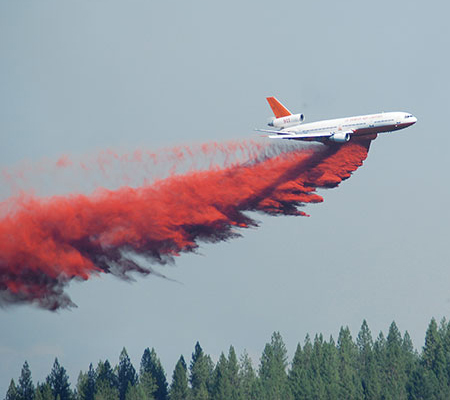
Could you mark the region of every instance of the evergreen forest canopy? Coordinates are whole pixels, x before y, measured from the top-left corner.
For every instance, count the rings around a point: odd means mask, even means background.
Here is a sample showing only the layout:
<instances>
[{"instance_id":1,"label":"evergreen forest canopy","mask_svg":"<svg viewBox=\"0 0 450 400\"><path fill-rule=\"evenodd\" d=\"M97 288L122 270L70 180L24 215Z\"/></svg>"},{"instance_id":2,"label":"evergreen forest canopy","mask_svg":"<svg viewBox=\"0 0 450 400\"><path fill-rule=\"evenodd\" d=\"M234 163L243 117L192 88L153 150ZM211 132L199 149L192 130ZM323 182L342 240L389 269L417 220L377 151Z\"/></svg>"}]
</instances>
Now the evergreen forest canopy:
<instances>
[{"instance_id":1,"label":"evergreen forest canopy","mask_svg":"<svg viewBox=\"0 0 450 400\"><path fill-rule=\"evenodd\" d=\"M30 368L26 360L17 383L12 379L6 394L5 400L298 400L321 399L450 399L450 323L443 319L439 325L433 318L428 327L422 352L416 352L407 331L402 336L394 321L391 325L386 338L381 331L374 341L368 326L364 320L355 341L347 327L340 330L336 343L331 336L327 342L320 333L312 339L307 335L303 345L298 345L292 360L289 364L287 351L280 333L274 331L270 342L266 344L256 369L246 351L238 358L233 347L229 348L227 355L221 353L216 365L197 342L188 367L183 356L179 358L172 373L170 386L161 362L154 349L145 348L138 372L133 366L125 348L121 351L118 365L112 367L108 360L98 362L96 368L90 363L88 370L79 374L76 387L72 390L66 369L55 359L51 372L43 383L33 384Z\"/></svg>"}]
</instances>

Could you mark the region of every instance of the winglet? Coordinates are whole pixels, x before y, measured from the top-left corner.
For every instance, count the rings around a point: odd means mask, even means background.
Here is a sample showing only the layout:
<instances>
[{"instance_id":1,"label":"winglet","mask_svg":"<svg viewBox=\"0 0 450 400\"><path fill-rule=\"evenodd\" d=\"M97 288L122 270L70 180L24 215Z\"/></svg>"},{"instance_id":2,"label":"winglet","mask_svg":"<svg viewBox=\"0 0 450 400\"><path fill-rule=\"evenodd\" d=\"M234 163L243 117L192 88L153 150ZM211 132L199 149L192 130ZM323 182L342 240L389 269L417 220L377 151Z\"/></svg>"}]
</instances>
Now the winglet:
<instances>
[{"instance_id":1,"label":"winglet","mask_svg":"<svg viewBox=\"0 0 450 400\"><path fill-rule=\"evenodd\" d=\"M291 112L285 107L274 97L266 97L267 100L276 118L279 118L291 115Z\"/></svg>"}]
</instances>

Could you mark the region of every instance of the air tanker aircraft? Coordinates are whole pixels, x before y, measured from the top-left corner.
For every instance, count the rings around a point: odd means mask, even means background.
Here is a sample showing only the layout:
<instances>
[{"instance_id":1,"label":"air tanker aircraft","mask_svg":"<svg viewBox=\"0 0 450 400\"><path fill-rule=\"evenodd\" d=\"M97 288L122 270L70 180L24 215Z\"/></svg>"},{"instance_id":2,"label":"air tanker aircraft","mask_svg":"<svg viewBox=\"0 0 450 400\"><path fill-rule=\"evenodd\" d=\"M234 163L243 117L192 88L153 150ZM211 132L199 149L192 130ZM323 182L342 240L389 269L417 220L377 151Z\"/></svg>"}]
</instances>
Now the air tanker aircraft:
<instances>
[{"instance_id":1,"label":"air tanker aircraft","mask_svg":"<svg viewBox=\"0 0 450 400\"><path fill-rule=\"evenodd\" d=\"M403 112L390 112L343 118L319 121L310 123L302 124L304 118L304 114L293 114L274 97L268 97L267 100L275 116L269 121L268 125L279 129L275 130L256 129L259 131L274 134L269 136L269 138L294 140L345 143L349 141L352 137L360 137L374 134L399 130L415 124L418 119L411 114Z\"/></svg>"}]
</instances>

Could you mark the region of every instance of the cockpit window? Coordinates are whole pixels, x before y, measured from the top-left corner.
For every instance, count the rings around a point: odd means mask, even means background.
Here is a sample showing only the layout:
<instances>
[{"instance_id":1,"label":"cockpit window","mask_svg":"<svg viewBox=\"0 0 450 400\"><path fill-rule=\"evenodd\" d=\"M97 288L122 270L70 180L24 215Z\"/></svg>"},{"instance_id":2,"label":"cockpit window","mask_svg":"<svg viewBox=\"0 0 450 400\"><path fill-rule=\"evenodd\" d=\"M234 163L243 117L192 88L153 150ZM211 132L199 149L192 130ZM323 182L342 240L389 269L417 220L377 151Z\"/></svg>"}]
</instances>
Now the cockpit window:
<instances>
[{"instance_id":1,"label":"cockpit window","mask_svg":"<svg viewBox=\"0 0 450 400\"><path fill-rule=\"evenodd\" d=\"M410 118L414 116L411 114L407 115L406 114L405 118Z\"/></svg>"}]
</instances>

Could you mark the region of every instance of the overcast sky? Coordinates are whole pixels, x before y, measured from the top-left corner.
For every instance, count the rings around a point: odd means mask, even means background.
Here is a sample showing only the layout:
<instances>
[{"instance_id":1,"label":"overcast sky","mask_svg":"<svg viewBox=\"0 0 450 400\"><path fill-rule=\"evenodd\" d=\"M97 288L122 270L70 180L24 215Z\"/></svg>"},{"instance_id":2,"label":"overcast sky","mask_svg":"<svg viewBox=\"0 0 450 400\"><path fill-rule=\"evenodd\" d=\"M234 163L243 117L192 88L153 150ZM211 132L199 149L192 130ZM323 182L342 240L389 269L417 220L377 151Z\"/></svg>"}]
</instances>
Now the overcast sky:
<instances>
[{"instance_id":1,"label":"overcast sky","mask_svg":"<svg viewBox=\"0 0 450 400\"><path fill-rule=\"evenodd\" d=\"M214 360L233 343L240 354L246 348L256 364L264 346L273 331L280 330L292 358L296 344L317 331L336 338L341 325L348 325L355 337L364 318L375 336L395 319L401 331L408 330L417 348L421 349L429 320L450 315L449 178L449 135L445 120L449 112L450 32L448 22L450 7L446 1L257 1L114 1L0 0L0 169L58 159L63 154L79 158L111 148L120 153L137 149L154 150L175 145L252 138L254 127L263 127L271 113L264 97L275 94L291 110L305 113L307 121L383 111L409 111L419 118L416 126L376 139L363 166L337 189L320 191L325 203L305 207L311 218L254 216L262 223L259 228L242 231L243 237L226 243L201 245L200 255L182 255L173 266L160 269L179 283L153 277L141 278L131 284L106 275L69 286L68 293L79 308L53 313L28 306L0 309L0 397L5 394L10 378L17 379L25 359L30 363L34 382L44 380L57 356L75 384L78 372L103 358L115 364L124 345L137 368L144 348L154 346L170 378L180 353L189 359L197 339ZM1 200L9 196L9 189L2 183Z\"/></svg>"}]
</instances>

